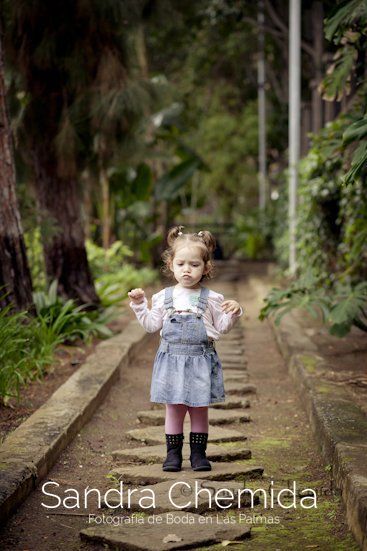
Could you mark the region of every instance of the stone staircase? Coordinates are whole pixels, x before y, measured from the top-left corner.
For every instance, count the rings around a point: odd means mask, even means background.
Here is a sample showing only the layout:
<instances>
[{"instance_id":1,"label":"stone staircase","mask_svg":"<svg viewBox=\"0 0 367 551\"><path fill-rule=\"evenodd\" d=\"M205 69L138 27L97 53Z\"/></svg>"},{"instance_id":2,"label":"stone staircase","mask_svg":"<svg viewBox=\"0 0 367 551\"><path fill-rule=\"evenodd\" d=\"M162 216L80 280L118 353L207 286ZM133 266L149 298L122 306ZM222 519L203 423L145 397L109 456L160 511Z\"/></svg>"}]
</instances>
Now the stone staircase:
<instances>
[{"instance_id":1,"label":"stone staircase","mask_svg":"<svg viewBox=\"0 0 367 551\"><path fill-rule=\"evenodd\" d=\"M116 450L111 454L116 464L109 476L118 484L123 483L124 488L140 488L131 494L128 506L121 507L120 498L112 495L104 504L107 517L120 518L122 522L94 524L80 532L81 539L92 543L106 544L114 549L155 551L206 547L226 541L238 541L250 537L251 529L248 524L234 521L228 513L225 497L236 496L236 501L231 507L239 512L259 503L258 495L251 502L249 493L244 491L246 480L262 477L264 469L260 466L246 466L246 460L251 459L251 451L246 444L246 424L250 421L251 397L256 395L256 387L249 382L245 352L243 327L239 324L228 334L223 336L216 346L223 368L226 397L226 403L212 405L209 410L209 440L207 448L207 457L212 463L212 471L192 472L188 458L190 453L189 442L190 423L188 413L184 425L183 467L180 473L162 471L162 464L166 456L164 425L165 417L165 405L152 404L152 409L138 412L137 419L144 427L128 431L129 439L141 444L136 447ZM154 506L147 506L154 493ZM222 497L215 499L215 495Z\"/></svg>"}]
</instances>

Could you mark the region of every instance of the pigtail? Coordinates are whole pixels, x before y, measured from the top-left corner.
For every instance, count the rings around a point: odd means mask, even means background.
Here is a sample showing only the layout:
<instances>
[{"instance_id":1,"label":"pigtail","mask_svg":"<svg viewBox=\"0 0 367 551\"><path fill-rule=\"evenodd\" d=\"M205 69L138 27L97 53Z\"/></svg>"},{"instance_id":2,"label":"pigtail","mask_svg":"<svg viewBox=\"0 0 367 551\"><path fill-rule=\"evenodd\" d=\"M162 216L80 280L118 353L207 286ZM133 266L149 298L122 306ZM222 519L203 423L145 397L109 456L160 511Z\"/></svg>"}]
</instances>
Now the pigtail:
<instances>
[{"instance_id":1,"label":"pigtail","mask_svg":"<svg viewBox=\"0 0 367 551\"><path fill-rule=\"evenodd\" d=\"M206 246L208 250L211 256L216 247L216 241L214 237L211 233L211 232L205 230L203 231L199 231L197 235L203 241Z\"/></svg>"},{"instance_id":2,"label":"pigtail","mask_svg":"<svg viewBox=\"0 0 367 551\"><path fill-rule=\"evenodd\" d=\"M170 229L167 236L167 242L170 248L173 244L180 235L182 235L184 227L185 226L177 226Z\"/></svg>"}]
</instances>

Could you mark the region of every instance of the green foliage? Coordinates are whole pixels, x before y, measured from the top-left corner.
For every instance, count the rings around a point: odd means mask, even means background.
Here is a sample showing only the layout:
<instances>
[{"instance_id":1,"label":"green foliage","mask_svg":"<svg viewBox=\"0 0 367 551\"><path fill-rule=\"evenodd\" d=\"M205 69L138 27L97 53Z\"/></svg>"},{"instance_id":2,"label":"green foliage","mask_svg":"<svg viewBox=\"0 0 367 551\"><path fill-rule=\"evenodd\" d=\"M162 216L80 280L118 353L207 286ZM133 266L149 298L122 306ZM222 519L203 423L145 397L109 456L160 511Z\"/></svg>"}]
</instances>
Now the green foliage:
<instances>
[{"instance_id":1,"label":"green foliage","mask_svg":"<svg viewBox=\"0 0 367 551\"><path fill-rule=\"evenodd\" d=\"M265 304L260 313L260 319L262 320L269 316L274 316L274 322L278 325L284 315L295 308L305 309L313 318L320 317L328 327L330 334L339 337L345 336L354 325L367 333L367 282L362 282L353 286L349 283L338 283L328 290L322 287L319 282L311 272L292 284L288 289L273 289L265 299Z\"/></svg>"},{"instance_id":2,"label":"green foliage","mask_svg":"<svg viewBox=\"0 0 367 551\"><path fill-rule=\"evenodd\" d=\"M364 136L364 127L361 123L355 124L353 115L343 115L327 125L318 135L313 136L312 145L307 155L300 163L299 197L297 227L297 260L300 279L284 290L275 290L266 298L266 304L261 313L262 318L276 313L277 323L285 313L296 307L304 308L314 315L317 311L330 329L330 333L336 336L343 336L354 326L366 331L364 312L366 307L367 211L367 182L362 179L355 180L353 185L345 185L345 175L349 160L346 149L355 136ZM275 243L278 258L285 253L279 237ZM281 224L284 232L282 238L286 239L284 224Z\"/></svg>"},{"instance_id":3,"label":"green foliage","mask_svg":"<svg viewBox=\"0 0 367 551\"><path fill-rule=\"evenodd\" d=\"M366 52L367 4L361 0L350 0L335 8L333 15L326 22L326 37L338 46L334 59L323 82L324 98L329 99L339 98L349 93L353 82L355 94L348 113L344 113L312 137L312 146L300 165L299 199L297 225L297 256L299 280L292 283L288 289L280 290L274 289L266 299L266 304L261 312L261 319L273 314L277 324L284 314L297 307L304 308L313 315L319 315L328 326L331 334L340 337L348 333L353 325L366 332L367 290L367 171L367 120L365 111L367 94L367 88L364 81ZM282 240L275 239L278 258L283 252L279 246ZM286 234L283 225L283 239Z\"/></svg>"},{"instance_id":4,"label":"green foliage","mask_svg":"<svg viewBox=\"0 0 367 551\"><path fill-rule=\"evenodd\" d=\"M347 44L334 55L333 63L329 68L327 76L324 78L323 85L324 91L323 98L331 101L335 99L339 100L343 97L344 93L350 93L351 87L351 74L355 67L357 56L357 52L354 46L355 45Z\"/></svg>"},{"instance_id":5,"label":"green foliage","mask_svg":"<svg viewBox=\"0 0 367 551\"><path fill-rule=\"evenodd\" d=\"M256 27L245 21L253 11L253 6L230 2L191 3L170 4L170 10L176 12L170 19L155 25L150 22L150 32L146 40L150 46L151 64L167 76L176 87L175 101L182 106L182 116L176 126L183 140L191 146L210 169L197 174L192 183L192 189L184 188L188 202L183 201L184 216L197 212L204 205L215 221L226 223L232 220L234 215L243 213L257 205L257 159L258 137L257 103L256 71ZM279 116L268 120L269 146L278 148L281 142L274 128L279 122ZM168 56L163 44L170 43L178 55ZM200 216L205 216L205 212L200 212ZM162 157L167 150L163 148Z\"/></svg>"},{"instance_id":6,"label":"green foliage","mask_svg":"<svg viewBox=\"0 0 367 551\"><path fill-rule=\"evenodd\" d=\"M87 305L78 306L71 300L64 301L57 294L57 280L53 281L48 290L34 292L33 297L37 314L34 319L25 312L12 314L10 305L0 311L0 397L6 404L12 396L19 398L20 387L26 384L36 377L41 378L45 373L46 367L52 363L55 349L60 343L74 343L79 340L88 341L93 337L106 338L114 335L107 325L119 312L110 306L127 299L127 291L139 285L147 285L156 280L157 272L147 268L139 270L127 264L118 269L123 258L129 254L129 250L120 243L116 243L109 251L105 252L89 243L88 251L91 256L93 269L99 276L96 280L96 286L104 309L89 310Z\"/></svg>"},{"instance_id":7,"label":"green foliage","mask_svg":"<svg viewBox=\"0 0 367 551\"><path fill-rule=\"evenodd\" d=\"M16 313L11 313L11 307L10 305L0 310L0 396L5 404L12 397L19 397L19 391L20 387L32 379L42 376L45 368L51 361L54 348L58 342L56 338L54 342L44 339L43 330L40 325L36 320L28 317L26 312Z\"/></svg>"},{"instance_id":8,"label":"green foliage","mask_svg":"<svg viewBox=\"0 0 367 551\"><path fill-rule=\"evenodd\" d=\"M134 266L126 264L124 267L117 271L109 273L106 273L97 278L95 283L97 292L101 300L102 305L105 307L120 303L126 299L128 291L135 287L139 287L152 284L157 278L157 271L149 268L144 268L136 269Z\"/></svg>"},{"instance_id":9,"label":"green foliage","mask_svg":"<svg viewBox=\"0 0 367 551\"><path fill-rule=\"evenodd\" d=\"M88 260L93 275L96 279L106 273L109 273L120 270L127 258L133 256L133 252L124 244L120 240L115 241L107 251L90 240L86 240L86 245Z\"/></svg>"},{"instance_id":10,"label":"green foliage","mask_svg":"<svg viewBox=\"0 0 367 551\"><path fill-rule=\"evenodd\" d=\"M239 108L237 113L232 112L228 107L228 99L231 89L223 85L212 91L211 100L206 108L207 112L193 138L195 147L211 170L201 176L200 193L207 199L212 197L214 213L213 217L224 221L236 214L242 213L254 207L257 203L257 157L258 131L257 108L256 102L249 101L244 107Z\"/></svg>"},{"instance_id":11,"label":"green foliage","mask_svg":"<svg viewBox=\"0 0 367 551\"><path fill-rule=\"evenodd\" d=\"M335 288L335 293L332 299L329 320L331 324L330 330L331 334L341 337L348 333L353 325L364 331L367 331L367 282L362 282L352 287L348 284L338 284Z\"/></svg>"},{"instance_id":12,"label":"green foliage","mask_svg":"<svg viewBox=\"0 0 367 551\"><path fill-rule=\"evenodd\" d=\"M37 291L45 288L46 284L45 268L40 228L38 228L25 232L24 235L25 243L27 251L27 256L32 278L33 288L37 290Z\"/></svg>"},{"instance_id":13,"label":"green foliage","mask_svg":"<svg viewBox=\"0 0 367 551\"><path fill-rule=\"evenodd\" d=\"M250 211L244 216L239 215L234 219L234 223L231 229L231 234L236 251L236 257L250 259L269 258L272 254L273 246L272 242L274 226L274 208L271 202L265 211L254 209Z\"/></svg>"},{"instance_id":14,"label":"green foliage","mask_svg":"<svg viewBox=\"0 0 367 551\"><path fill-rule=\"evenodd\" d=\"M346 128L343 135L343 141L345 145L347 145L355 141L358 141L362 139L367 137L367 117L366 114L363 118L359 119Z\"/></svg>"},{"instance_id":15,"label":"green foliage","mask_svg":"<svg viewBox=\"0 0 367 551\"><path fill-rule=\"evenodd\" d=\"M300 273L304 273L305 267L310 266L319 273L322 280L328 280L330 274L336 271L337 258L336 254L341 232L339 216L342 181L342 165L341 161L342 135L346 122L337 120L327 126L316 136L307 156L300 162L299 200L297 226L297 259Z\"/></svg>"},{"instance_id":16,"label":"green foliage","mask_svg":"<svg viewBox=\"0 0 367 551\"><path fill-rule=\"evenodd\" d=\"M367 18L367 6L365 0L349 0L341 6L337 5L334 11L334 14L329 17L325 25L325 33L326 39L330 41L334 39L335 43L340 43L343 38L345 29L352 26L354 24L360 22L365 25Z\"/></svg>"},{"instance_id":17,"label":"green foliage","mask_svg":"<svg viewBox=\"0 0 367 551\"><path fill-rule=\"evenodd\" d=\"M119 304L126 299L126 294L128 290L139 285L149 285L157 279L157 272L149 268L137 268L126 261L134 255L131 249L119 240L115 241L107 251L102 247L87 239L86 245L89 263L95 282L96 289L104 308ZM66 325L74 336L69 338L96 333L108 335L101 320L103 315L99 312L99 319L95 318L93 313L82 308L78 309L71 300L65 305L62 300L56 296L55 282L52 283L48 291L45 291L46 285L46 278L44 268L42 246L39 229L26 233L26 240L35 291L34 297L38 311L43 314L47 310L47 322L43 319L45 326L45 339L47 331L53 333L52 325L54 321L58 327L63 321L69 320ZM161 236L151 235L140 245L142 259L148 263L152 247L161 241ZM56 314L62 316L56 323L55 321ZM77 322L77 327L73 326L72 320ZM94 330L90 325L93 321L95 325Z\"/></svg>"},{"instance_id":18,"label":"green foliage","mask_svg":"<svg viewBox=\"0 0 367 551\"><path fill-rule=\"evenodd\" d=\"M365 110L366 109L367 89L365 81L365 62L367 51L367 46L365 38L367 27L367 5L365 0L350 0L343 5L336 7L332 16L326 20L325 30L326 38L338 46L333 62L328 69L322 85L323 97L330 100L339 99L350 94L353 84L354 102L354 110L352 123L345 129L343 137L343 147L357 143L356 149L351 149L352 156L350 164L343 179L346 184L351 184L366 175L367 155L367 122ZM348 158L347 151L345 157Z\"/></svg>"},{"instance_id":19,"label":"green foliage","mask_svg":"<svg viewBox=\"0 0 367 551\"><path fill-rule=\"evenodd\" d=\"M322 84L325 99L340 99L344 94L348 95L350 93L352 80L356 81L357 87L362 81L359 76L362 60L359 54L366 51L365 36L367 25L367 6L365 0L350 0L342 6L338 5L335 9L333 14L326 20L325 29L325 33L327 40L334 42L338 47L331 64L328 68L327 73Z\"/></svg>"},{"instance_id":20,"label":"green foliage","mask_svg":"<svg viewBox=\"0 0 367 551\"><path fill-rule=\"evenodd\" d=\"M345 185L356 182L358 178L366 175L367 157L367 117L365 114L363 117L358 119L346 129L343 135L343 144L348 145L355 142L360 142L355 151L354 152L351 162L351 167L344 178Z\"/></svg>"},{"instance_id":21,"label":"green foliage","mask_svg":"<svg viewBox=\"0 0 367 551\"><path fill-rule=\"evenodd\" d=\"M310 267L319 274L320 279L329 285L336 279L350 276L353 284L366 278L365 262L367 247L365 238L367 206L366 183L361 179L355 181L353 185L345 186L346 169L350 163L344 140L346 135L349 139L347 132L355 118L351 115L343 115L333 121L313 137L310 150L300 163L299 174L299 196L297 230L297 254L298 270L301 275ZM282 210L276 216L277 222L275 243L277 258L282 260L284 265L284 255L287 251L286 234L286 217L287 185L281 191L279 206Z\"/></svg>"},{"instance_id":22,"label":"green foliage","mask_svg":"<svg viewBox=\"0 0 367 551\"><path fill-rule=\"evenodd\" d=\"M43 292L34 293L34 303L36 307L38 321L44 332L45 339L55 339L59 342L73 342L79 339L86 340L93 336L104 337L109 337L113 335L105 323L117 314L112 311L113 310L101 312L97 310L88 310L88 305L76 306L73 300L63 301L57 294L57 280L52 282L47 293Z\"/></svg>"},{"instance_id":23,"label":"green foliage","mask_svg":"<svg viewBox=\"0 0 367 551\"><path fill-rule=\"evenodd\" d=\"M123 165L118 165L111 168L109 172L110 192L118 208L126 208L136 202L148 200L152 191L152 172L149 166L145 163L139 163L136 168Z\"/></svg>"},{"instance_id":24,"label":"green foliage","mask_svg":"<svg viewBox=\"0 0 367 551\"><path fill-rule=\"evenodd\" d=\"M53 281L47 292L39 291L34 293L33 297L37 313L36 317L29 316L27 312L13 313L10 305L0 311L0 396L6 404L11 397L19 397L20 388L35 378L41 378L45 373L47 366L52 363L55 349L60 343L74 343L79 340L88 341L91 337L107 338L114 335L107 325L118 313L110 307L104 310L88 310L86 305L78 306L71 300L64 302L57 294L57 281Z\"/></svg>"},{"instance_id":25,"label":"green foliage","mask_svg":"<svg viewBox=\"0 0 367 551\"><path fill-rule=\"evenodd\" d=\"M306 275L292 283L289 288L283 289L273 288L264 300L265 304L260 313L259 318L262 320L269 316L275 316L274 322L277 326L284 315L295 308L304 308L314 319L320 312L326 319L328 315L327 302L324 290L317 287L318 280L310 270Z\"/></svg>"},{"instance_id":26,"label":"green foliage","mask_svg":"<svg viewBox=\"0 0 367 551\"><path fill-rule=\"evenodd\" d=\"M89 240L87 240L87 249L88 258L95 280L95 284L96 290L101 300L102 306L106 308L120 303L126 299L127 292L132 288L143 285L148 285L154 282L157 277L157 272L150 268L137 268L132 265L127 263L125 260L133 255L132 251L120 241L116 241L107 251ZM152 240L144 245L151 247Z\"/></svg>"},{"instance_id":27,"label":"green foliage","mask_svg":"<svg viewBox=\"0 0 367 551\"><path fill-rule=\"evenodd\" d=\"M155 191L155 196L157 200L171 200L176 197L185 184L191 179L195 172L202 164L200 160L197 156L192 156L192 157L184 160L175 166L157 180Z\"/></svg>"},{"instance_id":28,"label":"green foliage","mask_svg":"<svg viewBox=\"0 0 367 551\"><path fill-rule=\"evenodd\" d=\"M129 250L126 256L133 257L136 263L152 264L152 253L157 245L162 240L162 236L153 230L154 220L153 204L150 200L153 192L153 171L146 163L141 163L135 168L128 165L120 165L110 170L110 185L111 201L114 221L113 228L118 241L122 241ZM104 252L99 248L101 257ZM116 269L121 268L121 263Z\"/></svg>"},{"instance_id":29,"label":"green foliage","mask_svg":"<svg viewBox=\"0 0 367 551\"><path fill-rule=\"evenodd\" d=\"M134 44L138 27L142 19L143 3L135 0L81 3L74 9L56 4L48 6L39 1L33 2L31 8L19 0L3 2L3 17L7 32L4 38L4 48L12 78L10 93L14 100L20 92L28 99L18 106L18 139L29 146L30 140L50 148L57 159L59 175L75 174L79 167L89 162L93 155L94 141L97 132L107 142L115 146L132 139L138 125L147 112L154 104L160 88L150 81L141 77L137 49ZM18 36L22 36L22 49L18 45ZM96 49L101 53L94 56Z\"/></svg>"}]
</instances>

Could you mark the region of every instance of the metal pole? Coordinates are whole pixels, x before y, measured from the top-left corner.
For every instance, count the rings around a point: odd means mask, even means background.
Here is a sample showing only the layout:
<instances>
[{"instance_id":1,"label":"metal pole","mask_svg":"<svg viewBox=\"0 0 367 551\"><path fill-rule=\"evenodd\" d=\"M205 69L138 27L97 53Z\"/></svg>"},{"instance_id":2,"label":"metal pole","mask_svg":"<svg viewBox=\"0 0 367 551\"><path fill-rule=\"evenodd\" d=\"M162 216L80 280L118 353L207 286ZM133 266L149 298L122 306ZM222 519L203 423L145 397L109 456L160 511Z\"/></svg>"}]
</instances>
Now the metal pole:
<instances>
[{"instance_id":1,"label":"metal pole","mask_svg":"<svg viewBox=\"0 0 367 551\"><path fill-rule=\"evenodd\" d=\"M301 30L301 4L300 0L290 0L290 8L289 19L290 23L289 36L289 121L288 125L289 131L289 208L288 212L289 218L289 271L293 276L296 271L296 226L297 220L296 216L298 173L298 168L300 145L300 119L301 73L301 52L300 48Z\"/></svg>"},{"instance_id":2,"label":"metal pole","mask_svg":"<svg viewBox=\"0 0 367 551\"><path fill-rule=\"evenodd\" d=\"M267 200L266 145L266 109L265 86L265 66L264 43L264 0L259 0L258 3L258 15L257 15L259 27L258 40L258 61L257 65L258 87L258 114L259 126L258 149L258 158L259 170L258 174L259 188L259 208L264 211Z\"/></svg>"}]
</instances>

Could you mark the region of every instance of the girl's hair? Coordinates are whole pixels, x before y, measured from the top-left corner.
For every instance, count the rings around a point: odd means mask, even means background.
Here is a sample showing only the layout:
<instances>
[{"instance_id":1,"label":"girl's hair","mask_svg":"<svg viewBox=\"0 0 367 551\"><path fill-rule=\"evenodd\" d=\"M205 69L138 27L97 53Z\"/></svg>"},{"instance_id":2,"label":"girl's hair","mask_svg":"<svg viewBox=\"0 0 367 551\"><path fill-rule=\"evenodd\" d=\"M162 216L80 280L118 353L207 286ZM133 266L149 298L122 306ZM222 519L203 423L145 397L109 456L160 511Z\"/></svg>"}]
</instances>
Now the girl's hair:
<instances>
[{"instance_id":1,"label":"girl's hair","mask_svg":"<svg viewBox=\"0 0 367 551\"><path fill-rule=\"evenodd\" d=\"M214 265L212 256L216 246L216 241L213 235L208 231L201 231L197 233L183 233L184 226L176 226L169 230L167 237L168 248L162 253L163 265L162 271L167 277L172 277L173 275L170 269L170 264L173 260L176 252L179 247L192 244L200 247L202 251L202 258L205 264L208 269L207 273L203 275L200 281L212 278L214 270Z\"/></svg>"}]
</instances>

